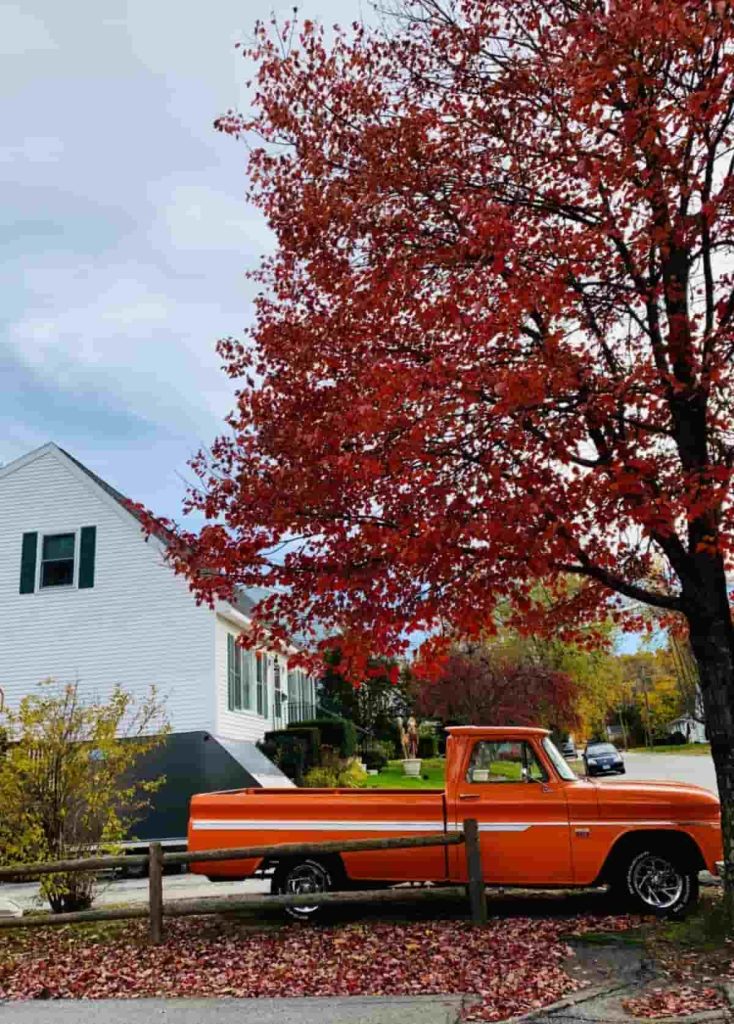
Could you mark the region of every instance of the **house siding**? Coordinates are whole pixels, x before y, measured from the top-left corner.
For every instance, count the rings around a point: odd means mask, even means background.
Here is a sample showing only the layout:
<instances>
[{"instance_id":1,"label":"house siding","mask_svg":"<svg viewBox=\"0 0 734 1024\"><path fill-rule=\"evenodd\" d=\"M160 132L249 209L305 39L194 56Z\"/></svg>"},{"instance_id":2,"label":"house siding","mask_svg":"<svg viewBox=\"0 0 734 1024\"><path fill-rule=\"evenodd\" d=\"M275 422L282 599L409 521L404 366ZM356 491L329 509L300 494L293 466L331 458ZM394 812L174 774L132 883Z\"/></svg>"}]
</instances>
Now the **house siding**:
<instances>
[{"instance_id":1,"label":"house siding","mask_svg":"<svg viewBox=\"0 0 734 1024\"><path fill-rule=\"evenodd\" d=\"M216 734L233 739L256 741L262 739L266 731L285 725L285 717L281 720L275 719L274 681L272 667L273 655L267 657L268 716L264 717L258 714L256 710L241 710L230 711L228 707L228 685L227 638L230 634L236 637L245 631L246 625L218 613L216 619L215 646L216 700ZM285 680L287 676L286 661L281 658L282 674L281 678ZM255 683L253 678L252 686L253 700L253 708L256 708Z\"/></svg>"},{"instance_id":2,"label":"house siding","mask_svg":"<svg viewBox=\"0 0 734 1024\"><path fill-rule=\"evenodd\" d=\"M105 700L115 684L141 697L155 684L164 700L173 731L215 730L215 683L213 657L216 616L209 608L197 606L184 579L175 575L164 562L162 546L156 539L145 540L135 520L51 445L47 451L0 476L0 682L7 704L14 707L45 678L52 677L61 684L77 681L86 697ZM77 542L75 573L78 581L79 530L87 526L96 526L94 585L88 589L56 588L19 593L22 534L37 530L39 559L43 533L76 532Z\"/></svg>"}]
</instances>

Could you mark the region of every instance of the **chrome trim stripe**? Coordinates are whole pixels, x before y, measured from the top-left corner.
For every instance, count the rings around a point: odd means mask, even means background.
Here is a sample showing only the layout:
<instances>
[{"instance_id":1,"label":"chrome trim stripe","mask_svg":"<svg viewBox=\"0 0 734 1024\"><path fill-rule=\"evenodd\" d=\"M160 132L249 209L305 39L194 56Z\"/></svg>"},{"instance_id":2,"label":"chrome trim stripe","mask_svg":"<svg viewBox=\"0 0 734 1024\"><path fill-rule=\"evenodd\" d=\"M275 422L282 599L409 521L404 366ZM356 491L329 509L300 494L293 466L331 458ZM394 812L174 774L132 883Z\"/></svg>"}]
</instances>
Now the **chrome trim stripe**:
<instances>
[{"instance_id":1,"label":"chrome trim stripe","mask_svg":"<svg viewBox=\"0 0 734 1024\"><path fill-rule=\"evenodd\" d=\"M274 831L289 832L294 831L433 832L442 833L444 829L442 821L372 821L296 820L288 821L227 819L223 820L192 820L191 829L197 831ZM479 821L479 832L522 832L539 827L625 827L629 826L644 827L675 827L716 824L709 821L695 821L678 822L670 820L618 820L600 819L568 821L564 819L552 821L494 822ZM447 831L461 831L462 823L448 823Z\"/></svg>"},{"instance_id":2,"label":"chrome trim stripe","mask_svg":"<svg viewBox=\"0 0 734 1024\"><path fill-rule=\"evenodd\" d=\"M407 831L433 832L444 833L443 821L429 822L375 821L321 821L311 820L305 821L235 820L193 820L191 824L192 830L203 831L213 830L256 831Z\"/></svg>"}]
</instances>

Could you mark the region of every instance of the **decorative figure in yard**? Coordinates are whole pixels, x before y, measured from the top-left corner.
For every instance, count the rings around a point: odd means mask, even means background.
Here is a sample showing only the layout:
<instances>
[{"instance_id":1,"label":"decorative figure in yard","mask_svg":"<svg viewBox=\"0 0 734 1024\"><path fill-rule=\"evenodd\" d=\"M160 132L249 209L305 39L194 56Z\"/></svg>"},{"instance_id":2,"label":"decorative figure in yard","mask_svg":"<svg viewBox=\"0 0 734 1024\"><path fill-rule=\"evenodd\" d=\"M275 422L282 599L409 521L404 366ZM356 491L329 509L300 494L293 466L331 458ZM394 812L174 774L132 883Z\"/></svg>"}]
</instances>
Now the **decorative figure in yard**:
<instances>
[{"instance_id":1,"label":"decorative figure in yard","mask_svg":"<svg viewBox=\"0 0 734 1024\"><path fill-rule=\"evenodd\" d=\"M408 720L407 727L407 757L414 759L418 757L418 727L415 717L411 715Z\"/></svg>"},{"instance_id":2,"label":"decorative figure in yard","mask_svg":"<svg viewBox=\"0 0 734 1024\"><path fill-rule=\"evenodd\" d=\"M399 740L402 752L403 759L407 759L409 757L408 750L408 737L403 725L403 719L399 715L396 720Z\"/></svg>"}]
</instances>

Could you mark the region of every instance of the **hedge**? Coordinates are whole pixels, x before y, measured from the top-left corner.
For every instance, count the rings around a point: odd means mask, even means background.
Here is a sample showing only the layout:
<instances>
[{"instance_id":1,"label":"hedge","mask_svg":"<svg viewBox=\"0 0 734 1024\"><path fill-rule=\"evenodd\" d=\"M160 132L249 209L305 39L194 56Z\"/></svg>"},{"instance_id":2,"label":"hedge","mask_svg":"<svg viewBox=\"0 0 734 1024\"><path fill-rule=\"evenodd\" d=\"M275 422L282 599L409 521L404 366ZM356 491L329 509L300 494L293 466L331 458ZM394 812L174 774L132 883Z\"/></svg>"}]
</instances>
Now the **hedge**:
<instances>
[{"instance_id":1,"label":"hedge","mask_svg":"<svg viewBox=\"0 0 734 1024\"><path fill-rule=\"evenodd\" d=\"M338 749L340 756L344 758L354 756L356 749L356 729L353 722L340 718L321 718L297 723L288 727L288 731L305 727L319 730L321 745Z\"/></svg>"},{"instance_id":2,"label":"hedge","mask_svg":"<svg viewBox=\"0 0 734 1024\"><path fill-rule=\"evenodd\" d=\"M368 770L381 770L388 764L388 756L380 748L370 748L362 752L362 760Z\"/></svg>"},{"instance_id":3,"label":"hedge","mask_svg":"<svg viewBox=\"0 0 734 1024\"><path fill-rule=\"evenodd\" d=\"M297 736L302 739L305 744L306 759L305 764L305 772L314 767L319 766L321 762L320 751L322 741L320 728L299 724L294 724L289 726L284 730L280 730L281 734Z\"/></svg>"},{"instance_id":4,"label":"hedge","mask_svg":"<svg viewBox=\"0 0 734 1024\"><path fill-rule=\"evenodd\" d=\"M306 769L307 751L306 740L285 730L275 730L265 734L264 739L257 743L258 748L289 778L299 786L303 784L304 773Z\"/></svg>"}]
</instances>

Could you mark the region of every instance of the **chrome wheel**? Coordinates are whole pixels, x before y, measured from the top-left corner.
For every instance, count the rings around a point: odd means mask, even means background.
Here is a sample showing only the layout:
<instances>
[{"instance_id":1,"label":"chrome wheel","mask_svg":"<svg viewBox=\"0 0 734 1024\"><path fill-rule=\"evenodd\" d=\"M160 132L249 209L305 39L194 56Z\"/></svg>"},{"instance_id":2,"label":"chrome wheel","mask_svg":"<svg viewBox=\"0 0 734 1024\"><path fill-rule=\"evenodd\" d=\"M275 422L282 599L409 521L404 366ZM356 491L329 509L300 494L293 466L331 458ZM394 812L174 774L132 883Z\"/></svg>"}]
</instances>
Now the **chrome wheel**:
<instances>
[{"instance_id":1,"label":"chrome wheel","mask_svg":"<svg viewBox=\"0 0 734 1024\"><path fill-rule=\"evenodd\" d=\"M686 888L689 883L688 877L666 858L653 852L644 852L634 859L629 869L628 880L630 890L647 906L656 911L670 910L686 896Z\"/></svg>"},{"instance_id":2,"label":"chrome wheel","mask_svg":"<svg viewBox=\"0 0 734 1024\"><path fill-rule=\"evenodd\" d=\"M278 892L282 894L305 896L318 893L328 892L332 887L330 875L323 864L314 860L306 860L292 866L279 876ZM286 911L291 917L302 920L311 917L317 913L320 908L318 904L287 907Z\"/></svg>"}]
</instances>

